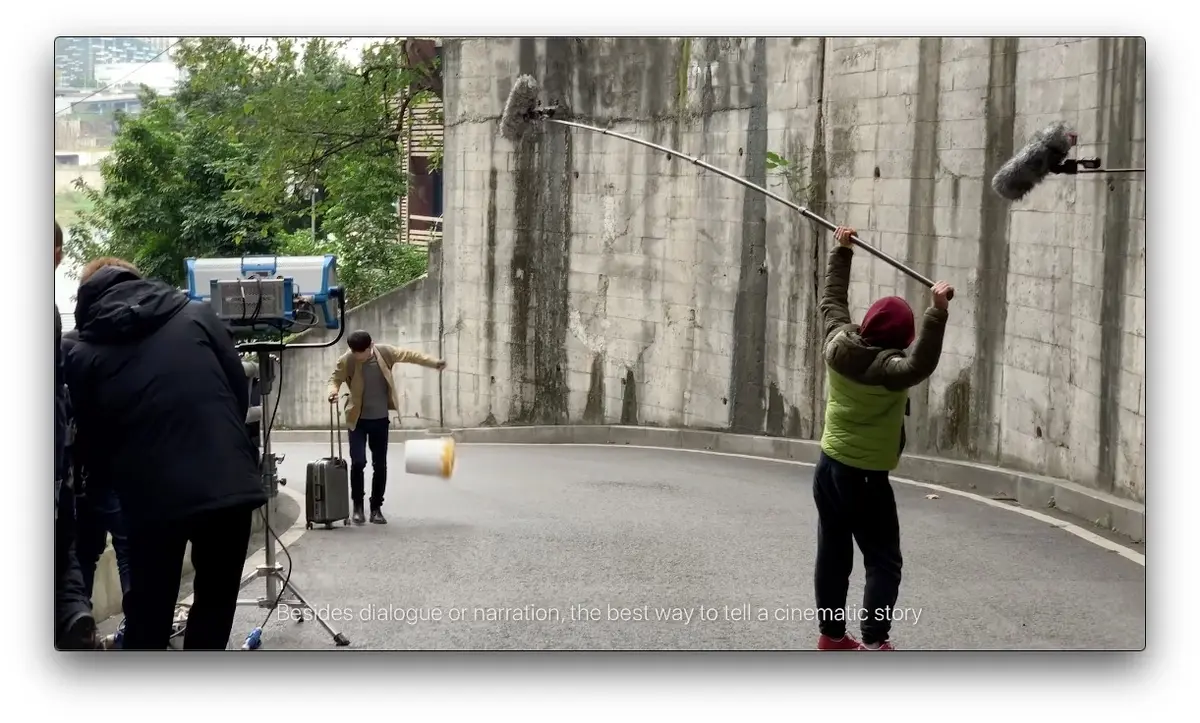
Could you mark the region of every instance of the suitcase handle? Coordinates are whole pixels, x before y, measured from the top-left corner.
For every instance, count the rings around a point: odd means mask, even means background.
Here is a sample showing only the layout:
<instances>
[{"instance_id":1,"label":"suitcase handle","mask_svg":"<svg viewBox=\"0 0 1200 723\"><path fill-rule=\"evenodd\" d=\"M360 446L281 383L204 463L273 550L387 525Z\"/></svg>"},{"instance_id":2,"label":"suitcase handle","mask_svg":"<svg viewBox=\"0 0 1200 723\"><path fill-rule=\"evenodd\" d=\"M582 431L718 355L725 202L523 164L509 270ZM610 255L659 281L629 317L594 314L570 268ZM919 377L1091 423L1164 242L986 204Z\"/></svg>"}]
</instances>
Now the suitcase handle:
<instances>
[{"instance_id":1,"label":"suitcase handle","mask_svg":"<svg viewBox=\"0 0 1200 723\"><path fill-rule=\"evenodd\" d=\"M335 458L334 453L334 437L336 429L337 443L337 453L336 458L342 458L342 447L343 449L341 434L341 410L335 398L330 404L331 431L330 436L331 458ZM335 420L335 409L336 411L336 423Z\"/></svg>"}]
</instances>

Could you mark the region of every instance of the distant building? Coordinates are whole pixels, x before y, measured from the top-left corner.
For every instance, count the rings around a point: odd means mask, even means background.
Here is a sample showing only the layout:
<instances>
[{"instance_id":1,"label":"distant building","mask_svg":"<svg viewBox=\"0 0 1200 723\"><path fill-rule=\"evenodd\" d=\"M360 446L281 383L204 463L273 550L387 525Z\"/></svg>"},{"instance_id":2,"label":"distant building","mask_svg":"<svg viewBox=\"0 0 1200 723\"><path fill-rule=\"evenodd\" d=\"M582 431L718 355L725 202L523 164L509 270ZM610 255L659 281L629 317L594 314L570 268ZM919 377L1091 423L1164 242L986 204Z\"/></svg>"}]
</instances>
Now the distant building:
<instances>
[{"instance_id":1,"label":"distant building","mask_svg":"<svg viewBox=\"0 0 1200 723\"><path fill-rule=\"evenodd\" d=\"M135 113L140 110L141 104L137 94L132 92L120 93L82 94L56 96L54 100L54 110L56 116L69 114L85 116L110 116L118 110L128 113Z\"/></svg>"},{"instance_id":2,"label":"distant building","mask_svg":"<svg viewBox=\"0 0 1200 723\"><path fill-rule=\"evenodd\" d=\"M172 95L183 76L181 72L172 62L132 63L122 62L116 63L96 64L94 74L97 84L111 92L138 92L142 86L147 86L160 95Z\"/></svg>"},{"instance_id":3,"label":"distant building","mask_svg":"<svg viewBox=\"0 0 1200 723\"><path fill-rule=\"evenodd\" d=\"M54 158L54 165L56 169L67 169L83 167L97 167L102 160L111 154L111 149L95 150L55 151Z\"/></svg>"},{"instance_id":4,"label":"distant building","mask_svg":"<svg viewBox=\"0 0 1200 723\"><path fill-rule=\"evenodd\" d=\"M174 39L167 38L123 37L60 37L55 40L55 56L56 88L98 90L103 84L97 80L97 66L126 63L146 64L154 61L171 63L165 51Z\"/></svg>"}]
</instances>

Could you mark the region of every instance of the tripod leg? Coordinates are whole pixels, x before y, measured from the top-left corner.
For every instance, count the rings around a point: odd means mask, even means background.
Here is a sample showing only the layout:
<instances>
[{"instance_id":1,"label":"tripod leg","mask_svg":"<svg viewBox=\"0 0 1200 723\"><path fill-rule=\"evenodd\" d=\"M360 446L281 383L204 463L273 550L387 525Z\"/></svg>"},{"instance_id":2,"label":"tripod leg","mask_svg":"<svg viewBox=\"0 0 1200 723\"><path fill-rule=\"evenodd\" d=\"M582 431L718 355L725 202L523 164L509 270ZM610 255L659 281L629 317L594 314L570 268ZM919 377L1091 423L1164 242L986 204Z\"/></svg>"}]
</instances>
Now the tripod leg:
<instances>
[{"instance_id":1,"label":"tripod leg","mask_svg":"<svg viewBox=\"0 0 1200 723\"><path fill-rule=\"evenodd\" d=\"M348 646L350 641L340 632L335 630L315 612L312 606L288 580L276 558L276 543L283 547L286 555L286 547L272 528L272 504L279 491L276 461L282 461L282 457L276 458L271 446L269 434L269 421L264 418L262 426L261 469L264 488L269 492L270 500L260 509L263 520L264 548L264 564L258 566L254 574L243 578L241 588L260 578L265 578L266 596L257 600L239 600L238 605L250 605L267 609L278 608L290 608L311 611L313 616L332 637L338 646ZM262 410L270 409L276 390L272 394L272 383L274 379L274 368L269 351L258 351ZM306 618L302 614L297 621L302 621ZM287 599L289 591L294 599Z\"/></svg>"},{"instance_id":2,"label":"tripod leg","mask_svg":"<svg viewBox=\"0 0 1200 723\"><path fill-rule=\"evenodd\" d=\"M337 646L348 646L350 642L348 638L340 632L333 629L329 623L318 615L313 615L317 622L333 637L334 641ZM304 597L298 589L289 581L286 586L286 591L290 592L302 605L310 610L313 610L312 606Z\"/></svg>"}]
</instances>

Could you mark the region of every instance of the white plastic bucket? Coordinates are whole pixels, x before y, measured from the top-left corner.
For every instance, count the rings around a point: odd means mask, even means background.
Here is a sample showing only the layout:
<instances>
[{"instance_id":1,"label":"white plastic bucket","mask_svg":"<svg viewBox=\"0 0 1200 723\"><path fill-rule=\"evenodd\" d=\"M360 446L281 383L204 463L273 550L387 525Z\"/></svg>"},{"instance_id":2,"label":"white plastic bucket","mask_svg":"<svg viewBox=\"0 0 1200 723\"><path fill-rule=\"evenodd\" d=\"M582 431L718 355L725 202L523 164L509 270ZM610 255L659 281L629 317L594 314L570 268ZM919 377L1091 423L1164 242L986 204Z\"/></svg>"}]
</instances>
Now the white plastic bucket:
<instances>
[{"instance_id":1,"label":"white plastic bucket","mask_svg":"<svg viewBox=\"0 0 1200 723\"><path fill-rule=\"evenodd\" d=\"M442 477L447 479L452 476L455 464L455 442L452 436L432 439L417 439L405 441L405 468L407 473L411 474Z\"/></svg>"}]
</instances>

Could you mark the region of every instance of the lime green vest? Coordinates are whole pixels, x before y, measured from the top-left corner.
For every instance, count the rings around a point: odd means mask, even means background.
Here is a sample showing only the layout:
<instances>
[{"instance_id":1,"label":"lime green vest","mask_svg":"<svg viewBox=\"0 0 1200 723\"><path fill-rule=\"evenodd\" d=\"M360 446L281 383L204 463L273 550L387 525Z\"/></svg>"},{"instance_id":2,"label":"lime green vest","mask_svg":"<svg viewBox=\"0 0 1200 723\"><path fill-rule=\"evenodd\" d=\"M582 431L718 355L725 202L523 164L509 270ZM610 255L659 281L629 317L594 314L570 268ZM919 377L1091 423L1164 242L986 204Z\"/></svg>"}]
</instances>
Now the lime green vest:
<instances>
[{"instance_id":1,"label":"lime green vest","mask_svg":"<svg viewBox=\"0 0 1200 723\"><path fill-rule=\"evenodd\" d=\"M907 390L891 391L882 386L857 383L827 367L829 392L821 444L822 450L830 457L846 465L869 471L892 471L899 464L901 433L907 399Z\"/></svg>"}]
</instances>

